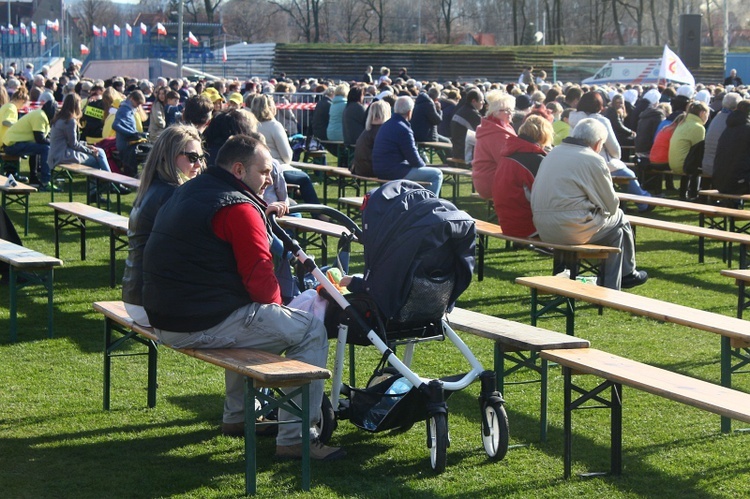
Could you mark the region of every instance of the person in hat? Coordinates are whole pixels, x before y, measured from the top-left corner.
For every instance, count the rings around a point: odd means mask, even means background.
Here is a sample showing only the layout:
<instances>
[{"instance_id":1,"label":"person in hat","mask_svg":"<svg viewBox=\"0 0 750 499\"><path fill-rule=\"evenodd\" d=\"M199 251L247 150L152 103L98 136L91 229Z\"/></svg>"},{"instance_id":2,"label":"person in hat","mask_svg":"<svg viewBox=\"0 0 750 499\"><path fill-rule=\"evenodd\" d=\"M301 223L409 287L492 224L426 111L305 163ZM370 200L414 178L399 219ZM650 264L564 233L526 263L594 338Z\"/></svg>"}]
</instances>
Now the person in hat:
<instances>
[{"instance_id":1,"label":"person in hat","mask_svg":"<svg viewBox=\"0 0 750 499\"><path fill-rule=\"evenodd\" d=\"M243 107L244 103L242 95L238 92L232 92L229 96L227 103L227 109L239 109Z\"/></svg>"},{"instance_id":2,"label":"person in hat","mask_svg":"<svg viewBox=\"0 0 750 499\"><path fill-rule=\"evenodd\" d=\"M219 92L219 91L212 87L208 87L200 94L209 98L213 105L213 113L214 115L222 111L224 104L225 100L223 96Z\"/></svg>"}]
</instances>

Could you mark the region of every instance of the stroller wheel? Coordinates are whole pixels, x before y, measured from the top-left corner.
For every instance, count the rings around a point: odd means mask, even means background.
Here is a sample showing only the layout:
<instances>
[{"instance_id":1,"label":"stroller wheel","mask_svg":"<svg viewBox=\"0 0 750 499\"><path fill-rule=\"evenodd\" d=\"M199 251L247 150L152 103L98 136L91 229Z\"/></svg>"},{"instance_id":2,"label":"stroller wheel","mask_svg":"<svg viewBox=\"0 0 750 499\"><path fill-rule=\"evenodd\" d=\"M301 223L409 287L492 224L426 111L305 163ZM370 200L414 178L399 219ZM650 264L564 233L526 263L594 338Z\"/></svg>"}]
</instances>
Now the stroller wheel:
<instances>
[{"instance_id":1,"label":"stroller wheel","mask_svg":"<svg viewBox=\"0 0 750 499\"><path fill-rule=\"evenodd\" d=\"M437 413L429 416L427 423L427 443L430 454L430 461L432 469L437 473L441 473L445 471L447 459L447 448L449 445L447 413Z\"/></svg>"},{"instance_id":2,"label":"stroller wheel","mask_svg":"<svg viewBox=\"0 0 750 499\"><path fill-rule=\"evenodd\" d=\"M495 460L502 460L507 452L509 444L509 427L507 414L502 403L498 401L490 401L484 403L482 407L482 439L485 451L490 459Z\"/></svg>"},{"instance_id":3,"label":"stroller wheel","mask_svg":"<svg viewBox=\"0 0 750 499\"><path fill-rule=\"evenodd\" d=\"M337 422L333 408L329 398L324 395L321 404L319 421L316 426L318 433L318 438L321 443L326 444L330 441L333 433L337 427Z\"/></svg>"}]
</instances>

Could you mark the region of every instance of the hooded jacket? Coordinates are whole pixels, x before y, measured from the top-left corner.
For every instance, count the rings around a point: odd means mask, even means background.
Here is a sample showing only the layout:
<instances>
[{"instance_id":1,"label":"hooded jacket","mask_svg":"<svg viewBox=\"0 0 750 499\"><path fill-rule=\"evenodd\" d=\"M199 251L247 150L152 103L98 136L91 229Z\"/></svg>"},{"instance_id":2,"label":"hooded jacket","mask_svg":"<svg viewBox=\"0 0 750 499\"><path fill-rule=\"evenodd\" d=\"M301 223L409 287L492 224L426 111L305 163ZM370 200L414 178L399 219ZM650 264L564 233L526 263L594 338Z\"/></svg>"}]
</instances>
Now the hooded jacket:
<instances>
[{"instance_id":1,"label":"hooded jacket","mask_svg":"<svg viewBox=\"0 0 750 499\"><path fill-rule=\"evenodd\" d=\"M738 194L750 192L748 186L750 182L750 118L741 111L732 111L726 119L726 127L719 140L713 167L713 185L722 193Z\"/></svg>"},{"instance_id":2,"label":"hooded jacket","mask_svg":"<svg viewBox=\"0 0 750 499\"><path fill-rule=\"evenodd\" d=\"M493 199L493 184L496 170L500 167L501 158L512 154L513 147L506 146L506 142L511 138L517 138L515 130L510 123L505 123L489 118L483 118L476 131L476 143L472 168L472 179L475 189L482 199Z\"/></svg>"},{"instance_id":3,"label":"hooded jacket","mask_svg":"<svg viewBox=\"0 0 750 499\"><path fill-rule=\"evenodd\" d=\"M504 154L499 163L494 176L494 182L492 188L494 208L504 234L516 237L528 237L536 233L530 202L532 187L541 162L546 154L543 149L526 136L522 135L518 137L509 136L502 144Z\"/></svg>"}]
</instances>

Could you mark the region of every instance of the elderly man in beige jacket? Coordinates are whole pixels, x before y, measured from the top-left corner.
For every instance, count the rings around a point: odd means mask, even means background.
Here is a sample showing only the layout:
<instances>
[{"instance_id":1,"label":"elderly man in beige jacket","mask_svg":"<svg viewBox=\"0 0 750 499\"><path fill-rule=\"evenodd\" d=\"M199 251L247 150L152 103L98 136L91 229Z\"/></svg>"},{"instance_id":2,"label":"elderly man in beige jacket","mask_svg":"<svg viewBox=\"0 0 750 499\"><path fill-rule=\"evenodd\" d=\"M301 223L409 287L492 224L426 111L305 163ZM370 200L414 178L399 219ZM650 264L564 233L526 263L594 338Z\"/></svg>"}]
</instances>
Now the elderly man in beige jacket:
<instances>
[{"instance_id":1,"label":"elderly man in beige jacket","mask_svg":"<svg viewBox=\"0 0 750 499\"><path fill-rule=\"evenodd\" d=\"M648 278L647 272L636 270L634 239L630 225L619 206L608 167L599 153L607 136L607 129L595 119L582 119L565 140L545 157L541 164L532 189L531 202L534 223L542 241L563 244L597 244L621 248L621 253L611 254L605 264L604 275L599 277L599 284L612 289L629 288L644 284Z\"/></svg>"}]
</instances>

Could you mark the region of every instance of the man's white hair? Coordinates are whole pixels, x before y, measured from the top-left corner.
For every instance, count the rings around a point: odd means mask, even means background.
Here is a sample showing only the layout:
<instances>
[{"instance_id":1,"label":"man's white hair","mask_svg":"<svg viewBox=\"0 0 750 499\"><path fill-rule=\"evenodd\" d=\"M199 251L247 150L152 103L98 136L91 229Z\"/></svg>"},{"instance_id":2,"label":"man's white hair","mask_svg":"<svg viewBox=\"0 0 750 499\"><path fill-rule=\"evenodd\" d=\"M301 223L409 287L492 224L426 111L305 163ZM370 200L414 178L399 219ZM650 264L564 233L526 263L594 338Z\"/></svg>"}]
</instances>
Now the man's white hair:
<instances>
[{"instance_id":1,"label":"man's white hair","mask_svg":"<svg viewBox=\"0 0 750 499\"><path fill-rule=\"evenodd\" d=\"M742 97L739 93L735 92L728 92L724 97L722 101L722 107L731 110L736 110L737 106L742 99Z\"/></svg>"},{"instance_id":2,"label":"man's white hair","mask_svg":"<svg viewBox=\"0 0 750 499\"><path fill-rule=\"evenodd\" d=\"M588 146L594 148L598 142L607 140L608 133L605 126L597 120L592 118L587 118L580 121L569 134L573 138L581 140L587 144Z\"/></svg>"},{"instance_id":3,"label":"man's white hair","mask_svg":"<svg viewBox=\"0 0 750 499\"><path fill-rule=\"evenodd\" d=\"M414 103L413 99L409 96L399 96L394 105L393 111L395 114L399 114L403 116L407 116L414 108Z\"/></svg>"}]
</instances>

